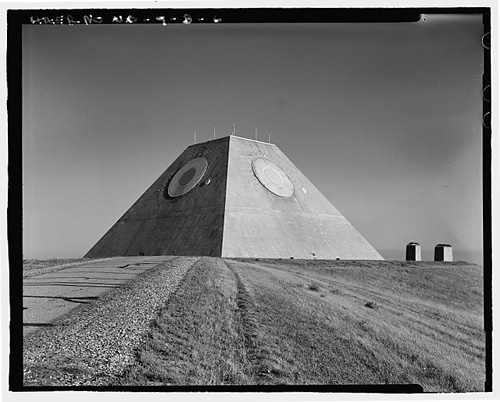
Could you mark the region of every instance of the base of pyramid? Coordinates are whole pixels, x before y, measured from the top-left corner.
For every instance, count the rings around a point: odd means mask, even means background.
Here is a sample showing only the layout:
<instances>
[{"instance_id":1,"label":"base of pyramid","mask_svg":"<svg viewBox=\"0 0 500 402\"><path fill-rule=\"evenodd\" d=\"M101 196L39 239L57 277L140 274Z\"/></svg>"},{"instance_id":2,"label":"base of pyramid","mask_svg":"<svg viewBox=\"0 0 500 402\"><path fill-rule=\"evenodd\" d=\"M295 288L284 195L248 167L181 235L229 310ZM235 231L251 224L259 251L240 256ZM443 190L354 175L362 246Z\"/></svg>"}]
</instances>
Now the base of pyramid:
<instances>
[{"instance_id":1,"label":"base of pyramid","mask_svg":"<svg viewBox=\"0 0 500 402\"><path fill-rule=\"evenodd\" d=\"M271 214L263 211L256 212L255 208L244 213L229 212L225 218L225 234L222 250L222 257L229 258L313 259L336 260L383 260L382 256L341 216L329 216L300 213L287 213L275 211Z\"/></svg>"}]
</instances>

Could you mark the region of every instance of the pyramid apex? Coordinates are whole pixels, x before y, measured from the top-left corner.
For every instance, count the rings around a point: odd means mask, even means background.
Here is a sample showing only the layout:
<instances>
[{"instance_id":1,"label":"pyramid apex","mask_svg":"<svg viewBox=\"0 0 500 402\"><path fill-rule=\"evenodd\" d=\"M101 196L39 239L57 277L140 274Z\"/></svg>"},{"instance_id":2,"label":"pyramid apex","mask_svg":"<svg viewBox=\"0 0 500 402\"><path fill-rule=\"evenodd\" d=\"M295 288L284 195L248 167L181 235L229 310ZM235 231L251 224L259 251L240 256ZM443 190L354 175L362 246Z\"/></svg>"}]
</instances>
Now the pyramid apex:
<instances>
[{"instance_id":1,"label":"pyramid apex","mask_svg":"<svg viewBox=\"0 0 500 402\"><path fill-rule=\"evenodd\" d=\"M235 135L230 135L230 138L234 138L249 141L264 144L273 146L277 146L274 144L269 142L261 141L244 137L240 137Z\"/></svg>"},{"instance_id":2,"label":"pyramid apex","mask_svg":"<svg viewBox=\"0 0 500 402\"><path fill-rule=\"evenodd\" d=\"M219 138L214 139L210 139L206 141L193 144L187 147L187 148L191 148L192 147L215 142L220 142L220 141L229 139L230 140L234 139L237 140L241 140L248 141L256 143L268 145L276 147L276 144L271 143L269 142L261 141L253 139L230 134L228 135L219 137Z\"/></svg>"},{"instance_id":3,"label":"pyramid apex","mask_svg":"<svg viewBox=\"0 0 500 402\"><path fill-rule=\"evenodd\" d=\"M202 145L204 144L220 142L224 140L226 140L231 136L229 135L225 135L227 136L222 136L218 138L214 139L210 139L206 141L202 142L199 142L195 144L190 145L186 148L189 148Z\"/></svg>"}]
</instances>

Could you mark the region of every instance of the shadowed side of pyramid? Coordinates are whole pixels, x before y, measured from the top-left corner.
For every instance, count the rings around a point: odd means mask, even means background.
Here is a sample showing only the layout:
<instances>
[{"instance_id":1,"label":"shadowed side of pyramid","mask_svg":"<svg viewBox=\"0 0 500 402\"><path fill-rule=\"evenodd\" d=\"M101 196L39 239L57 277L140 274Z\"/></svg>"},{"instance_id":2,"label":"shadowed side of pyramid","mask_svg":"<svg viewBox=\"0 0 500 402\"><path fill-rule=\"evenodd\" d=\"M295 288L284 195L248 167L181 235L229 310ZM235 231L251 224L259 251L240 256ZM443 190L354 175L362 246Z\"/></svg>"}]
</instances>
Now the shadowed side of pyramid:
<instances>
[{"instance_id":1,"label":"shadowed side of pyramid","mask_svg":"<svg viewBox=\"0 0 500 402\"><path fill-rule=\"evenodd\" d=\"M222 257L302 258L339 259L366 259L379 260L383 258L329 201L275 145L231 136L230 142L222 253Z\"/></svg>"},{"instance_id":2,"label":"shadowed side of pyramid","mask_svg":"<svg viewBox=\"0 0 500 402\"><path fill-rule=\"evenodd\" d=\"M84 257L91 258L114 256L149 255L195 255L220 256L221 252L229 137L188 147L175 161L147 190Z\"/></svg>"}]
</instances>

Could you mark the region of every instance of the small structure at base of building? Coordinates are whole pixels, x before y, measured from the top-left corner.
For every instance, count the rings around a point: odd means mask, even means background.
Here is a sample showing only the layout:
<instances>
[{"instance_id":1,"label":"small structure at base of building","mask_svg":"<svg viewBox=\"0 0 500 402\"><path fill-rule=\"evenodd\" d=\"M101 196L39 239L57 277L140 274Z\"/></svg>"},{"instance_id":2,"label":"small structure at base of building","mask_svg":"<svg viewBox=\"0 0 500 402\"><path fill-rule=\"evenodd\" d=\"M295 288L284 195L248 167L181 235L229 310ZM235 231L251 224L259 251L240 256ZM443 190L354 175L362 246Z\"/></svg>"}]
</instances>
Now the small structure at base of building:
<instances>
[{"instance_id":1,"label":"small structure at base of building","mask_svg":"<svg viewBox=\"0 0 500 402\"><path fill-rule=\"evenodd\" d=\"M449 262L453 261L453 259L452 246L448 244L439 244L435 246L434 261L449 261Z\"/></svg>"},{"instance_id":2,"label":"small structure at base of building","mask_svg":"<svg viewBox=\"0 0 500 402\"><path fill-rule=\"evenodd\" d=\"M421 261L421 247L419 243L413 242L411 242L407 244L406 249L406 261Z\"/></svg>"}]
</instances>

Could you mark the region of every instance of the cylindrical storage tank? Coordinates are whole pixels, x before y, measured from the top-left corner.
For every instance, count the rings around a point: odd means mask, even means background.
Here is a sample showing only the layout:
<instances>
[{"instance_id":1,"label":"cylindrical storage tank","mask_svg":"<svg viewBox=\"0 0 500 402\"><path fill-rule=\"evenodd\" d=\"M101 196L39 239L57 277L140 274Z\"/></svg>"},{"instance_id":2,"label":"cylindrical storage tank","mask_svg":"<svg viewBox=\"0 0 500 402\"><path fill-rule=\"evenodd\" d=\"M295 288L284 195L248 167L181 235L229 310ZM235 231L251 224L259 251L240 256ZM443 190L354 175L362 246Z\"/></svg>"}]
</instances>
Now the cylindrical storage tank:
<instances>
[{"instance_id":1,"label":"cylindrical storage tank","mask_svg":"<svg viewBox=\"0 0 500 402\"><path fill-rule=\"evenodd\" d=\"M414 242L410 242L406 247L406 261L421 261L421 247L419 243Z\"/></svg>"},{"instance_id":2,"label":"cylindrical storage tank","mask_svg":"<svg viewBox=\"0 0 500 402\"><path fill-rule=\"evenodd\" d=\"M447 244L439 244L435 246L434 260L437 261L453 261L452 249L451 245Z\"/></svg>"}]
</instances>

